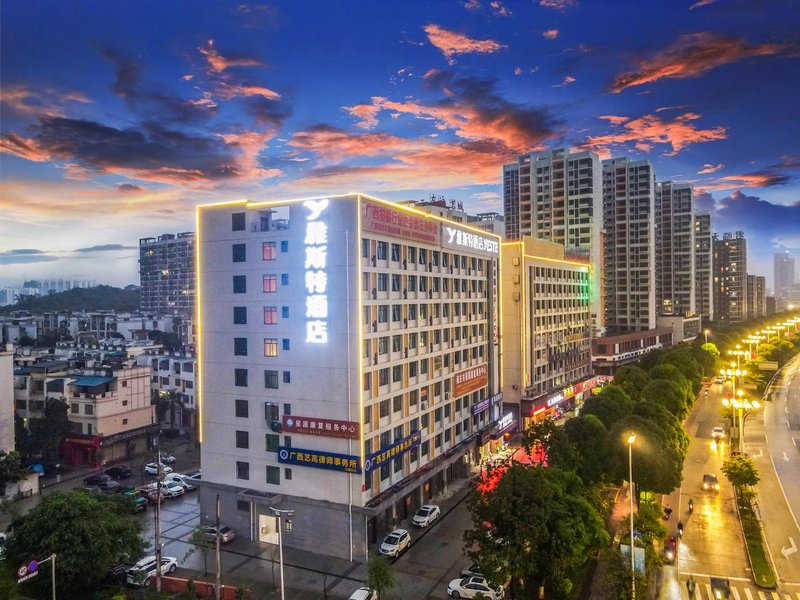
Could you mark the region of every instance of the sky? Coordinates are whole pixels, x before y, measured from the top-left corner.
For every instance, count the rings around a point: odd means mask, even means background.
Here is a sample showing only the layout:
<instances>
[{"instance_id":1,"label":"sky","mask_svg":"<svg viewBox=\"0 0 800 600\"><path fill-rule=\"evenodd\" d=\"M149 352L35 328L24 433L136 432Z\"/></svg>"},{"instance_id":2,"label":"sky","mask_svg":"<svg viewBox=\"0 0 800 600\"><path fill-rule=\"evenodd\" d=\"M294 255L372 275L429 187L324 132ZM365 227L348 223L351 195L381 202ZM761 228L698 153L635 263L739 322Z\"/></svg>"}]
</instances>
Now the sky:
<instances>
[{"instance_id":1,"label":"sky","mask_svg":"<svg viewBox=\"0 0 800 600\"><path fill-rule=\"evenodd\" d=\"M280 2L64 0L3 0L0 9L0 285L18 285L24 279L62 277L94 280L115 285L138 284L138 239L194 229L194 207L201 203L242 198L258 201L358 191L393 200L423 199L433 194L463 202L468 212L502 211L501 166L525 152L558 147L595 150L602 157L649 158L659 179L693 183L698 208L712 211L715 232L743 230L749 242L749 273L764 275L772 286L772 253L787 249L800 259L800 49L800 2L740 0L589 1L585 0L286 1Z\"/></svg>"}]
</instances>

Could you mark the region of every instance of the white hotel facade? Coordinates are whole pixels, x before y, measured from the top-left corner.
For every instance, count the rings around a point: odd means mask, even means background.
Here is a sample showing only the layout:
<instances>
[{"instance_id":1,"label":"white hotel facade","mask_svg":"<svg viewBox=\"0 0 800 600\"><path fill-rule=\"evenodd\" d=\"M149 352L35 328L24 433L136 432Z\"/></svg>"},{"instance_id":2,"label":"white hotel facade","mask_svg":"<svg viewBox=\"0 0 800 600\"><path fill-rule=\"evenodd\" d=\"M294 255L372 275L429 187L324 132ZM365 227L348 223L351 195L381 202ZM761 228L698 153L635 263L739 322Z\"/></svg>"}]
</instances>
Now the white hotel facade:
<instances>
[{"instance_id":1,"label":"white hotel facade","mask_svg":"<svg viewBox=\"0 0 800 600\"><path fill-rule=\"evenodd\" d=\"M482 446L503 435L497 423L501 407L499 287L498 277L500 237L411 208L356 194L307 200L260 203L241 201L199 207L197 215L198 319L198 405L201 428L203 480L200 497L203 519L213 519L216 493L221 495L222 520L245 538L276 544L277 534L269 506L295 511L291 519L284 519L283 544L357 560L365 560L368 547L399 518L404 518L443 489L452 478L467 476L469 463L477 460Z\"/></svg>"}]
</instances>

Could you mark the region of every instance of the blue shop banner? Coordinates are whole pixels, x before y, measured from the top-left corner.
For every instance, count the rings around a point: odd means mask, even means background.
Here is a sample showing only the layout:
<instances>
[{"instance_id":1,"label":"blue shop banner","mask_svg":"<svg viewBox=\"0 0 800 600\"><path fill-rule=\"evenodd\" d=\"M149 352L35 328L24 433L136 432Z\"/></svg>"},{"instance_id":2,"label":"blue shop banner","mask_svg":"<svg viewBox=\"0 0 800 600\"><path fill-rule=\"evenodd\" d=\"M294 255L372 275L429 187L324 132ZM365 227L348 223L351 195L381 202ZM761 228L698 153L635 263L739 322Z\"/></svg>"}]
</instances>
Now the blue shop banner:
<instances>
[{"instance_id":1,"label":"blue shop banner","mask_svg":"<svg viewBox=\"0 0 800 600\"><path fill-rule=\"evenodd\" d=\"M312 467L323 469L339 471L350 473L361 473L360 462L358 456L340 454L336 453L292 447L287 447L279 446L278 451L278 463Z\"/></svg>"},{"instance_id":2,"label":"blue shop banner","mask_svg":"<svg viewBox=\"0 0 800 600\"><path fill-rule=\"evenodd\" d=\"M366 457L364 465L365 472L369 472L374 469L383 465L384 463L400 456L412 448L419 446L421 443L421 432L417 431L406 437Z\"/></svg>"}]
</instances>

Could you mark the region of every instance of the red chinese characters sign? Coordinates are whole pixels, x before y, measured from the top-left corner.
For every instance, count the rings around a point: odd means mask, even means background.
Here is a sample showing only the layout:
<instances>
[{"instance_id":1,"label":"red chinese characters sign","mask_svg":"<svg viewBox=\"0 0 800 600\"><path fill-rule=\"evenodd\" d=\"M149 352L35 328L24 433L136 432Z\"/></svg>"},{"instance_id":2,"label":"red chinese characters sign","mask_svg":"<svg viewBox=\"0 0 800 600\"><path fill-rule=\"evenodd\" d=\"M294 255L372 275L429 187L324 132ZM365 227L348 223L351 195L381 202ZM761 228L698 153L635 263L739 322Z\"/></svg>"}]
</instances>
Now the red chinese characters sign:
<instances>
[{"instance_id":1,"label":"red chinese characters sign","mask_svg":"<svg viewBox=\"0 0 800 600\"><path fill-rule=\"evenodd\" d=\"M359 423L358 422L309 417L284 415L282 418L282 427L284 432L291 433L355 439L359 439L360 435Z\"/></svg>"},{"instance_id":2,"label":"red chinese characters sign","mask_svg":"<svg viewBox=\"0 0 800 600\"><path fill-rule=\"evenodd\" d=\"M453 378L454 388L454 397L459 397L484 387L488 384L488 369L486 365L475 366L455 374Z\"/></svg>"},{"instance_id":3,"label":"red chinese characters sign","mask_svg":"<svg viewBox=\"0 0 800 600\"><path fill-rule=\"evenodd\" d=\"M440 224L435 220L412 214L383 205L369 202L363 202L362 229L370 231L438 244L440 233Z\"/></svg>"}]
</instances>

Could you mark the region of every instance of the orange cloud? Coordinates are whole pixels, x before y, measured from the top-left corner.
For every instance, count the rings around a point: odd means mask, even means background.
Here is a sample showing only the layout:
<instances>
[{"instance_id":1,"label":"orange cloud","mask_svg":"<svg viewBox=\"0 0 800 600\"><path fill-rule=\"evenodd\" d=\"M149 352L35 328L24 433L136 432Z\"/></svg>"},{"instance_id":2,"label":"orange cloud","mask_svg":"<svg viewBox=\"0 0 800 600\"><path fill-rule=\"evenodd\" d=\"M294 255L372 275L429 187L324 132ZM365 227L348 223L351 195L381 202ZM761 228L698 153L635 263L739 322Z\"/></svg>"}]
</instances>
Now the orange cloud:
<instances>
[{"instance_id":1,"label":"orange cloud","mask_svg":"<svg viewBox=\"0 0 800 600\"><path fill-rule=\"evenodd\" d=\"M543 39L544 38L548 40L554 40L558 37L560 33L558 29L550 29L542 32Z\"/></svg>"},{"instance_id":2,"label":"orange cloud","mask_svg":"<svg viewBox=\"0 0 800 600\"><path fill-rule=\"evenodd\" d=\"M566 75L561 83L552 86L550 86L555 88L562 87L569 85L575 82L576 78L570 75Z\"/></svg>"},{"instance_id":3,"label":"orange cloud","mask_svg":"<svg viewBox=\"0 0 800 600\"><path fill-rule=\"evenodd\" d=\"M367 130L373 128L378 125L377 116L381 110L381 105L361 104L349 107L343 107L350 115L358 118L357 126ZM379 98L372 98L373 102Z\"/></svg>"},{"instance_id":4,"label":"orange cloud","mask_svg":"<svg viewBox=\"0 0 800 600\"><path fill-rule=\"evenodd\" d=\"M672 44L649 59L639 61L637 69L618 75L612 83L610 89L611 93L618 93L628 88L654 82L664 78L679 79L698 77L719 66L740 61L750 57L780 55L790 49L790 45L772 44L749 45L741 38L725 37L709 32L680 35Z\"/></svg>"},{"instance_id":5,"label":"orange cloud","mask_svg":"<svg viewBox=\"0 0 800 600\"><path fill-rule=\"evenodd\" d=\"M723 139L727 139L727 128L720 126L708 129L698 129L693 122L700 119L701 115L689 112L677 116L672 120L663 120L655 115L647 115L634 119L628 117L608 115L599 118L609 121L611 125L622 130L610 134L599 136L590 136L582 147L593 150L604 156L609 156L611 146L632 143L639 149L648 152L656 144L669 144L672 150L665 155L673 156L691 144Z\"/></svg>"},{"instance_id":6,"label":"orange cloud","mask_svg":"<svg viewBox=\"0 0 800 600\"><path fill-rule=\"evenodd\" d=\"M433 24L428 24L422 28L427 34L429 42L441 51L451 65L454 61L453 57L458 54L475 53L494 53L506 47L501 44L492 40L476 40L455 32L444 29L437 25Z\"/></svg>"},{"instance_id":7,"label":"orange cloud","mask_svg":"<svg viewBox=\"0 0 800 600\"><path fill-rule=\"evenodd\" d=\"M223 98L230 99L235 97L260 96L268 100L276 100L281 98L280 94L266 87L262 86L251 85L221 82L216 92Z\"/></svg>"},{"instance_id":8,"label":"orange cloud","mask_svg":"<svg viewBox=\"0 0 800 600\"><path fill-rule=\"evenodd\" d=\"M551 8L563 11L573 6L577 5L577 0L540 0L539 5L546 8Z\"/></svg>"},{"instance_id":9,"label":"orange cloud","mask_svg":"<svg viewBox=\"0 0 800 600\"><path fill-rule=\"evenodd\" d=\"M229 57L225 57L214 48L214 39L209 39L206 47L202 47L198 48L199 52L204 55L208 63L210 72L220 73L231 67L258 66L263 66L262 62L254 58L242 57L235 58Z\"/></svg>"},{"instance_id":10,"label":"orange cloud","mask_svg":"<svg viewBox=\"0 0 800 600\"><path fill-rule=\"evenodd\" d=\"M699 174L708 174L713 173L720 170L724 168L724 164L720 163L715 165L711 164L704 164L704 168L697 172Z\"/></svg>"},{"instance_id":11,"label":"orange cloud","mask_svg":"<svg viewBox=\"0 0 800 600\"><path fill-rule=\"evenodd\" d=\"M82 93L75 91L60 91L48 88L37 87L35 90L25 85L19 84L4 85L0 102L18 114L27 116L43 114L63 115L62 106L67 102L91 103L91 101Z\"/></svg>"},{"instance_id":12,"label":"orange cloud","mask_svg":"<svg viewBox=\"0 0 800 600\"><path fill-rule=\"evenodd\" d=\"M699 0L689 7L689 10L694 10L703 6L705 6L710 5L716 2L716 0Z\"/></svg>"}]
</instances>

